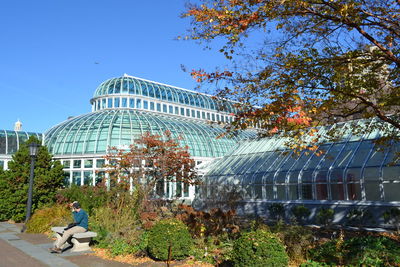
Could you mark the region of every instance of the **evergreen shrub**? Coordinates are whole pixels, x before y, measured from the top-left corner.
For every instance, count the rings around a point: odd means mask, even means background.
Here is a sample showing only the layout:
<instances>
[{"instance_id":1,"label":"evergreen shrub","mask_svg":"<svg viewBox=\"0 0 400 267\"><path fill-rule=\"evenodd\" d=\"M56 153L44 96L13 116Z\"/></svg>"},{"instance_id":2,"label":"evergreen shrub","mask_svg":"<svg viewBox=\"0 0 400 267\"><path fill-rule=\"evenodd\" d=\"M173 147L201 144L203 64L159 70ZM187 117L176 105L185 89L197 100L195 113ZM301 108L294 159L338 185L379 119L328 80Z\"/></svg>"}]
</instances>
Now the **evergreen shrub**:
<instances>
[{"instance_id":1,"label":"evergreen shrub","mask_svg":"<svg viewBox=\"0 0 400 267\"><path fill-rule=\"evenodd\" d=\"M8 164L8 170L4 171L0 173L0 221L12 219L17 222L25 220L29 182L31 158L29 151L28 144L35 142L40 144L40 140L32 135L26 142L21 144L19 150L12 156L12 160ZM63 167L59 161L53 160L51 155L45 146L40 146L38 152L35 163L33 192L32 203L32 214L37 209L53 204L55 202L57 190L62 187L63 178L64 176Z\"/></svg>"},{"instance_id":2,"label":"evergreen shrub","mask_svg":"<svg viewBox=\"0 0 400 267\"><path fill-rule=\"evenodd\" d=\"M263 230L257 230L250 232L244 233L241 237L234 241L232 256L233 261L235 266L245 267L250 266L276 266L276 267L288 265L288 256L282 243L276 235L270 232Z\"/></svg>"},{"instance_id":3,"label":"evergreen shrub","mask_svg":"<svg viewBox=\"0 0 400 267\"><path fill-rule=\"evenodd\" d=\"M72 215L70 210L66 206L62 205L55 205L40 209L35 212L30 219L27 224L27 233L50 233L51 227L56 226L61 226L66 225L72 221Z\"/></svg>"},{"instance_id":4,"label":"evergreen shrub","mask_svg":"<svg viewBox=\"0 0 400 267\"><path fill-rule=\"evenodd\" d=\"M184 223L179 220L175 219L167 219L157 222L150 230L148 236L148 251L151 256L157 259L162 260L168 260L169 252L169 248L171 253L170 259L183 259L190 255L193 247L193 241L187 227Z\"/></svg>"},{"instance_id":5,"label":"evergreen shrub","mask_svg":"<svg viewBox=\"0 0 400 267\"><path fill-rule=\"evenodd\" d=\"M316 222L325 226L328 226L332 224L334 216L334 210L329 208L321 208L318 212L316 216Z\"/></svg>"}]
</instances>

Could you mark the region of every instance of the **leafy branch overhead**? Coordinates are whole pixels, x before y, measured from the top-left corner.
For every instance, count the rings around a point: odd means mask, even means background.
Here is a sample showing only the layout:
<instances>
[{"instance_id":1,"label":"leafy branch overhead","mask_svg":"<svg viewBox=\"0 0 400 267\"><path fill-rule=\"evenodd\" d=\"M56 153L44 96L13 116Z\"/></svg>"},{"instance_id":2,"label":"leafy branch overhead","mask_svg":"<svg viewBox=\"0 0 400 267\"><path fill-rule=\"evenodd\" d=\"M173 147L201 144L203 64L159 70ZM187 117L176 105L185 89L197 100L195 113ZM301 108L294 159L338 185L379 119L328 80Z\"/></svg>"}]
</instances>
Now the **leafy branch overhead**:
<instances>
[{"instance_id":1,"label":"leafy branch overhead","mask_svg":"<svg viewBox=\"0 0 400 267\"><path fill-rule=\"evenodd\" d=\"M222 88L218 88L219 96L243 102L232 129L241 129L256 125L265 130L264 134L286 132L301 139L309 133L306 129L312 126L328 125L345 120L360 118L377 118L373 124L355 130L362 134L379 129L392 138L398 138L397 133L400 128L400 122L396 115L400 110L399 70L400 64L399 50L400 28L399 17L400 1L360 0L339 1L333 0L224 0L210 1L204 0L199 4L189 5L183 16L190 18L192 24L189 35L185 38L202 41L208 43L216 39L224 41L220 50L230 62L228 66L221 66L214 71L193 70L191 74L199 82L216 82L224 81ZM317 136L308 140L319 141Z\"/></svg>"}]
</instances>

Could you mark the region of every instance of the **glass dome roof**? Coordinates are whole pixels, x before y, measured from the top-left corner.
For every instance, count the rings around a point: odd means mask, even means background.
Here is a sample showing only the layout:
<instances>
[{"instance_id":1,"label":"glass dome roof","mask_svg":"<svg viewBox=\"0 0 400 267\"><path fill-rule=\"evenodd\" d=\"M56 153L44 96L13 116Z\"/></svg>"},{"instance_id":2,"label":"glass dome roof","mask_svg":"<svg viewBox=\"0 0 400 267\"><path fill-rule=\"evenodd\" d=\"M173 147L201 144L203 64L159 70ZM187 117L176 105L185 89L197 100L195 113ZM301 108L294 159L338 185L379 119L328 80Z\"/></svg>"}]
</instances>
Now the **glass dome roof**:
<instances>
[{"instance_id":1,"label":"glass dome roof","mask_svg":"<svg viewBox=\"0 0 400 267\"><path fill-rule=\"evenodd\" d=\"M45 144L53 155L71 155L106 154L108 146L114 146L122 148L126 147L145 132L149 132L153 134L161 134L168 129L174 138L182 137L181 144L188 146L192 157L219 157L223 156L234 147L243 139L255 137L256 133L247 131L241 133L237 136L231 138L223 137L215 138L226 131L221 126L179 117L162 115L150 112L145 112L129 109L115 109L113 110L103 110L82 115L63 122L53 127L45 133Z\"/></svg>"},{"instance_id":2,"label":"glass dome roof","mask_svg":"<svg viewBox=\"0 0 400 267\"><path fill-rule=\"evenodd\" d=\"M233 102L216 98L211 96L193 91L159 83L131 76L126 75L116 78L112 78L105 81L98 86L93 96L93 100L104 96L115 95L134 95L148 97L168 102L181 104L201 108L219 111L224 111L230 113L236 113L236 109Z\"/></svg>"},{"instance_id":3,"label":"glass dome roof","mask_svg":"<svg viewBox=\"0 0 400 267\"><path fill-rule=\"evenodd\" d=\"M42 140L42 134L29 132L22 131L0 130L0 154L5 154L10 155L15 153L19 148L20 144L21 144L27 140L28 140L29 136L35 136L40 140Z\"/></svg>"}]
</instances>

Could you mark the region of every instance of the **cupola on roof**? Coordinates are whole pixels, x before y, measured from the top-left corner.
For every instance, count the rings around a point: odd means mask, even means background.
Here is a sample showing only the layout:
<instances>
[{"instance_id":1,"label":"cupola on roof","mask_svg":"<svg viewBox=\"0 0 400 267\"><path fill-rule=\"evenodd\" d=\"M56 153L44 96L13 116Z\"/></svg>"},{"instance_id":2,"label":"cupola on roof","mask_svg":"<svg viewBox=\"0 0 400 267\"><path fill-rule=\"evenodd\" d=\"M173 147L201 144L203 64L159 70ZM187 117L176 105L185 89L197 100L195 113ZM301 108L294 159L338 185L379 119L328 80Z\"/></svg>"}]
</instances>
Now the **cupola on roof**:
<instances>
[{"instance_id":1,"label":"cupola on roof","mask_svg":"<svg viewBox=\"0 0 400 267\"><path fill-rule=\"evenodd\" d=\"M143 79L124 74L123 76L106 80L98 86L91 101L92 102L99 98L112 95L132 95L151 98L162 101L186 105L194 107L218 111L223 111L231 113L236 113L235 111L234 102L216 98L212 96L169 85Z\"/></svg>"}]
</instances>

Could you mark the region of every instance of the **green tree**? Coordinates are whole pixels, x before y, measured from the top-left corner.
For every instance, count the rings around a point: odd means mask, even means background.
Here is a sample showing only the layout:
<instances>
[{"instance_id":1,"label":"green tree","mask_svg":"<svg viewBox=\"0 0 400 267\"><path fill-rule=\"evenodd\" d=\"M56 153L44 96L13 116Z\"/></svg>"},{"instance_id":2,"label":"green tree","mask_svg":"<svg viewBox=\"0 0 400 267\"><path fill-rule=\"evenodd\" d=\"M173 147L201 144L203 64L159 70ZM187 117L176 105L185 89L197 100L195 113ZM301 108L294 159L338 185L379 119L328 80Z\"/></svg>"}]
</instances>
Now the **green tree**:
<instances>
[{"instance_id":1,"label":"green tree","mask_svg":"<svg viewBox=\"0 0 400 267\"><path fill-rule=\"evenodd\" d=\"M400 122L396 116L389 116L399 112L400 88L399 90L400 50L400 0L349 0L345 1L327 0L222 0L211 1L203 0L198 4L189 5L184 16L190 18L192 24L190 34L185 38L208 42L215 39L224 42L220 50L229 61L228 65L213 71L193 70L191 75L200 82L217 82L223 86L218 89L220 96L237 100L243 102L232 129L245 128L256 124L265 130L265 134L272 134L281 131L296 137L296 142L291 143L294 148L304 148L306 143L316 143L327 137L315 136L308 138L315 133L303 130L308 127L329 124L342 120L358 118L378 118L370 125L357 125L353 130L357 132L366 133L379 129L385 131L387 138L398 138ZM338 138L337 134L331 132L329 137Z\"/></svg>"},{"instance_id":2,"label":"green tree","mask_svg":"<svg viewBox=\"0 0 400 267\"><path fill-rule=\"evenodd\" d=\"M0 220L6 220L11 219L17 221L22 221L25 217L28 192L31 157L29 155L29 149L28 144L34 142L41 143L36 137L31 136L25 143L21 144L19 150L13 155L12 160L8 164L8 169L0 174ZM62 186L63 176L63 168L59 161L53 161L51 156L45 146L40 146L35 164L32 206L32 211L43 206L51 204L55 201L56 191Z\"/></svg>"}]
</instances>

